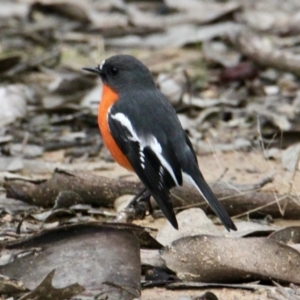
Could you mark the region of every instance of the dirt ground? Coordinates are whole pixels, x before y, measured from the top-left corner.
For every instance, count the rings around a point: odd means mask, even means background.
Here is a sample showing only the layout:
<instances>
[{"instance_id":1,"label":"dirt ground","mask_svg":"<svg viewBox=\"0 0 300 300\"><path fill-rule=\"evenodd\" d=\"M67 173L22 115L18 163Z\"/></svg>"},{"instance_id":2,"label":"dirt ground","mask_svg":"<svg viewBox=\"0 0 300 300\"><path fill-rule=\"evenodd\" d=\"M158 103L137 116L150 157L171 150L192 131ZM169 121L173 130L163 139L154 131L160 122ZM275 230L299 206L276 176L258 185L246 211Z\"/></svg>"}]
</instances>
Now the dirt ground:
<instances>
[{"instance_id":1,"label":"dirt ground","mask_svg":"<svg viewBox=\"0 0 300 300\"><path fill-rule=\"evenodd\" d=\"M237 184L249 184L258 182L267 175L274 175L274 180L263 188L264 191L270 191L274 192L274 201L277 195L281 195L287 193L292 185L292 195L299 195L300 191L300 176L299 172L294 173L283 169L282 165L280 161L264 159L263 151L253 149L250 153L242 152L215 153L212 155L199 156L198 159L200 167L209 183L218 180L222 175L222 180ZM151 288L142 290L142 300L157 300L180 299L186 297L198 297L202 295L207 291L214 293L220 300L263 300L272 299L267 296L268 291L261 289L254 291L226 288L219 288L184 290L167 290L164 288ZM99 174L113 177L118 176L133 179L138 179L114 163L111 163L112 170L96 172ZM134 223L159 229L166 221L163 219L159 219L154 222L151 216L142 221L137 221ZM273 225L284 226L300 226L300 220L295 220L275 219ZM224 175L225 168L227 170ZM277 298L282 300L285 298Z\"/></svg>"},{"instance_id":2,"label":"dirt ground","mask_svg":"<svg viewBox=\"0 0 300 300\"><path fill-rule=\"evenodd\" d=\"M166 290L162 288L155 288L142 291L142 299L145 300L159 300L159 299L163 300L180 299L180 297L188 296L189 297L198 297L202 295L207 291L214 293L218 298L220 300L266 300L271 298L267 298L267 292L263 291L257 291L253 292L244 290L235 290L223 288L223 289L218 288L218 289L189 290L175 291Z\"/></svg>"}]
</instances>

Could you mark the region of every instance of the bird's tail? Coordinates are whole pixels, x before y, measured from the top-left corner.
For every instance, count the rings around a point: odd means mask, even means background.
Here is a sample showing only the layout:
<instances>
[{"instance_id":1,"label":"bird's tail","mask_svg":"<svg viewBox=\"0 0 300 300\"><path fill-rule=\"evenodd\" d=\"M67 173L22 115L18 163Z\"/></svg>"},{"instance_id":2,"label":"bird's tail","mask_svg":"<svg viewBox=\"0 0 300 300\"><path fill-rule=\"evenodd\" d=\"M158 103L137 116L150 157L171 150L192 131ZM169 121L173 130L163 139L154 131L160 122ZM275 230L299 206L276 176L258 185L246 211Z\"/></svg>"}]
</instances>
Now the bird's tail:
<instances>
[{"instance_id":1,"label":"bird's tail","mask_svg":"<svg viewBox=\"0 0 300 300\"><path fill-rule=\"evenodd\" d=\"M235 225L231 219L229 215L222 204L216 197L208 185L200 172L193 177L187 174L184 174L184 177L196 187L199 192L205 200L210 206L214 212L219 218L225 227L228 231L233 230L237 230L236 226Z\"/></svg>"},{"instance_id":2,"label":"bird's tail","mask_svg":"<svg viewBox=\"0 0 300 300\"><path fill-rule=\"evenodd\" d=\"M162 211L165 216L171 224L175 229L178 229L178 225L175 213L174 212L172 203L170 197L169 192L163 191L160 192L162 193L158 193L152 190L149 190L153 197L156 201L159 207Z\"/></svg>"}]
</instances>

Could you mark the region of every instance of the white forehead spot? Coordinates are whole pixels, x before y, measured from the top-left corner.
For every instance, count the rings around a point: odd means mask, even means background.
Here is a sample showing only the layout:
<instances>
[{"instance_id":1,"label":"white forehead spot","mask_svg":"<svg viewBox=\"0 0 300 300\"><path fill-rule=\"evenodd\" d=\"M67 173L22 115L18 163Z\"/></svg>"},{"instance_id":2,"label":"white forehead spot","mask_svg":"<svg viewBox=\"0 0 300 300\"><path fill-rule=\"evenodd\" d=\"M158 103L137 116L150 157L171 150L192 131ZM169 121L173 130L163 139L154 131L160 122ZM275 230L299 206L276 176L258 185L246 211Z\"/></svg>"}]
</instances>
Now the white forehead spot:
<instances>
[{"instance_id":1,"label":"white forehead spot","mask_svg":"<svg viewBox=\"0 0 300 300\"><path fill-rule=\"evenodd\" d=\"M105 60L103 60L100 66L100 70L102 70L105 63Z\"/></svg>"}]
</instances>

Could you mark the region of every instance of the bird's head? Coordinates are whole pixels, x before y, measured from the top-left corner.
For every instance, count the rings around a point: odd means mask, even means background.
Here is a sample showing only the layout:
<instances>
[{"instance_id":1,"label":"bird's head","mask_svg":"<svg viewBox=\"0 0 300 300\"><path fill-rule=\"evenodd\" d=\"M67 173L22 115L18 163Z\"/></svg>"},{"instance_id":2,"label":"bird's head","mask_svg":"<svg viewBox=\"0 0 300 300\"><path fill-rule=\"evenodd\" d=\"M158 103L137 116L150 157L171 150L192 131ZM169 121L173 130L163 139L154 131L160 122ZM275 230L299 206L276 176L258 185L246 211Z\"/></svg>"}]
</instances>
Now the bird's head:
<instances>
[{"instance_id":1,"label":"bird's head","mask_svg":"<svg viewBox=\"0 0 300 300\"><path fill-rule=\"evenodd\" d=\"M144 64L134 57L129 55L115 55L103 61L101 64L94 68L83 68L83 70L89 71L98 74L101 78L104 84L107 85L118 92L122 91L122 89L129 89L142 88L142 89L155 86L152 76L148 68Z\"/></svg>"}]
</instances>

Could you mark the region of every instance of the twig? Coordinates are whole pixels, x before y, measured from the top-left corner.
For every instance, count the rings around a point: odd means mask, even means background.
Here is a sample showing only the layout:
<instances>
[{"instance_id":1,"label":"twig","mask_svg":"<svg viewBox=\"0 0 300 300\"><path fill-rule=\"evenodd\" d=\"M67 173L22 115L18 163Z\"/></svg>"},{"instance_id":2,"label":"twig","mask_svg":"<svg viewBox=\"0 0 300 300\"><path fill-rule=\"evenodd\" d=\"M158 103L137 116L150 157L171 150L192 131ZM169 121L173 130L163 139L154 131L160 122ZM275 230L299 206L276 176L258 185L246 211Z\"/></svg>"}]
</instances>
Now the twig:
<instances>
[{"instance_id":1,"label":"twig","mask_svg":"<svg viewBox=\"0 0 300 300\"><path fill-rule=\"evenodd\" d=\"M289 188L287 194L290 195L292 190L293 185L294 187L294 182L296 175L297 172L299 167L300 157L300 152L299 150L298 154L295 166L294 165L294 169L293 173L292 178L289 184ZM286 205L286 203L284 207L285 209Z\"/></svg>"}]
</instances>

